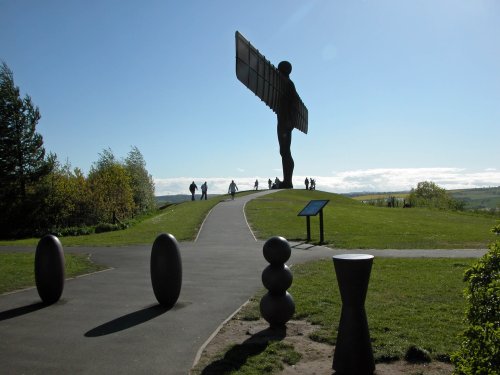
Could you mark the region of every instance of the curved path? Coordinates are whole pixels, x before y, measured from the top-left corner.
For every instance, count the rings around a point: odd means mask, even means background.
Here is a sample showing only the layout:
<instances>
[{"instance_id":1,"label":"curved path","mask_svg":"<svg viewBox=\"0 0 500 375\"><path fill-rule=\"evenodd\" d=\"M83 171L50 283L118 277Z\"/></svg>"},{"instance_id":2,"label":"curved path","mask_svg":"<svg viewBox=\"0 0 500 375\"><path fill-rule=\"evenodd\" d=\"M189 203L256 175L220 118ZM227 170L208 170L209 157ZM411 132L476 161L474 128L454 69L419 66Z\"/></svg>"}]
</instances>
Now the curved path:
<instances>
[{"instance_id":1,"label":"curved path","mask_svg":"<svg viewBox=\"0 0 500 375\"><path fill-rule=\"evenodd\" d=\"M210 212L201 229L196 241L180 243L183 266L183 283L179 301L173 309L166 311L158 306L151 287L149 268L151 245L110 248L79 247L66 249L67 252L90 253L95 261L113 267L109 270L66 281L63 297L58 303L47 307L42 306L35 288L0 296L0 362L3 374L107 374L112 373L187 374L200 347L218 326L262 286L260 277L266 263L262 255L262 241L255 240L245 219L244 206L249 200L274 191L264 191L256 194L222 202ZM367 252L381 256L445 256L462 257L481 256L485 251L453 250L437 251L372 250ZM293 244L292 256L288 264L329 257L345 251L301 244ZM0 248L0 251L35 251L31 248Z\"/></svg>"}]
</instances>

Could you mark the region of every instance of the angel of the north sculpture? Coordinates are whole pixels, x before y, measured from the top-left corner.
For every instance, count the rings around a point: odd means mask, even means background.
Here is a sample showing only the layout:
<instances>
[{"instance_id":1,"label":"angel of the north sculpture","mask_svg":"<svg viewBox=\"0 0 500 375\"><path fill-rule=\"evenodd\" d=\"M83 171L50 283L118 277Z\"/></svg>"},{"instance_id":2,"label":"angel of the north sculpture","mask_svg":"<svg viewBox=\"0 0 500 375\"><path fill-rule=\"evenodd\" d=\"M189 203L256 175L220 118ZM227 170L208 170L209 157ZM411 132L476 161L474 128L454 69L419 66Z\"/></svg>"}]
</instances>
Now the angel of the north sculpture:
<instances>
[{"instance_id":1,"label":"angel of the north sculpture","mask_svg":"<svg viewBox=\"0 0 500 375\"><path fill-rule=\"evenodd\" d=\"M294 163L290 150L291 146L292 130L296 128L306 134L308 130L308 110L297 93L294 85L289 76L292 70L291 64L287 61L280 62L277 68L273 65L236 30L236 77L277 114L277 131L283 170L283 179L278 188L293 188L292 180Z\"/></svg>"}]
</instances>

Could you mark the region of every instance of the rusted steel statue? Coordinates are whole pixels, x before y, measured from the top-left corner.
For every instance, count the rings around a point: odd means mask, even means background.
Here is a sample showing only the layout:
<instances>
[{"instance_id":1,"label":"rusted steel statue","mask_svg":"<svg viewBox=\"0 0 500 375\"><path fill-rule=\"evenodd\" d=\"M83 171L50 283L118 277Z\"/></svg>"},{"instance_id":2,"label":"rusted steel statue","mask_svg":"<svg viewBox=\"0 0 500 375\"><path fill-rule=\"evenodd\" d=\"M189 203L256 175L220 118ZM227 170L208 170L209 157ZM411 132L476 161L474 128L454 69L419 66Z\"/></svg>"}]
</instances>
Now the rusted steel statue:
<instances>
[{"instance_id":1,"label":"rusted steel statue","mask_svg":"<svg viewBox=\"0 0 500 375\"><path fill-rule=\"evenodd\" d=\"M290 149L293 129L295 128L307 134L308 128L308 111L296 91L294 85L289 76L292 70L291 64L287 61L280 62L277 68L273 65L236 30L236 77L277 114L277 131L283 170L283 180L278 188L293 188L292 180L294 164Z\"/></svg>"}]
</instances>

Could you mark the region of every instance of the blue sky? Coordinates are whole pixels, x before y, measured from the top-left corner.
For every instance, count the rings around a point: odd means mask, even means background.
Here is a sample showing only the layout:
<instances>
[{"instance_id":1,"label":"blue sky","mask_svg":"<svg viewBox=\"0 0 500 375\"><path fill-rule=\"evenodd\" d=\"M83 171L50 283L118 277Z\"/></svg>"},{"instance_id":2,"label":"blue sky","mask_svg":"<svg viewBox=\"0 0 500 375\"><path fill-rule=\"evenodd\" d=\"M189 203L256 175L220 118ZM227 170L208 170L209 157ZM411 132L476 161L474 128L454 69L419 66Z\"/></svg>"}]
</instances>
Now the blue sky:
<instances>
[{"instance_id":1,"label":"blue sky","mask_svg":"<svg viewBox=\"0 0 500 375\"><path fill-rule=\"evenodd\" d=\"M234 32L238 30L275 65L285 59L293 64L292 80L309 111L309 135L293 131L292 154L295 160L294 183L300 187L305 176L315 177L318 189L337 192L402 190L412 188L418 181L431 180L447 188L500 185L500 2L494 0L346 1L320 0L220 1L72 1L0 0L0 60L5 61L14 73L15 83L39 106L42 116L37 129L43 136L46 149L57 154L59 159L87 172L104 148L110 148L118 158L125 157L132 145L139 147L156 182L157 194L186 193L189 181L209 181L209 192L223 192L232 178L244 189L250 188L257 177L262 185L268 178L281 177L281 160L278 150L275 114L236 79Z\"/></svg>"}]
</instances>

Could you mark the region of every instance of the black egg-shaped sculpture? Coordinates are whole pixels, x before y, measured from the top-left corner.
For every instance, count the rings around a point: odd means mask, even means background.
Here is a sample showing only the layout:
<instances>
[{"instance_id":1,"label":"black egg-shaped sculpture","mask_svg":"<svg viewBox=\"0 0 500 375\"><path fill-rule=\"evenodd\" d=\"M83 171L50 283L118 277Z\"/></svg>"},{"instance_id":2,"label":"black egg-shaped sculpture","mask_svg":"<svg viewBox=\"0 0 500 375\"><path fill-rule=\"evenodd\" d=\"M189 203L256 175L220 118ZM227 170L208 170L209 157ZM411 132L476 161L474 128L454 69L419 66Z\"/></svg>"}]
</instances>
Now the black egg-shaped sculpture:
<instances>
[{"instance_id":1,"label":"black egg-shaped sculpture","mask_svg":"<svg viewBox=\"0 0 500 375\"><path fill-rule=\"evenodd\" d=\"M288 242L285 238L279 236L275 236L268 239L265 243L263 247L263 253L264 257L270 264L277 265L281 265L285 263L290 258L291 252L291 248Z\"/></svg>"},{"instance_id":2,"label":"black egg-shaped sculpture","mask_svg":"<svg viewBox=\"0 0 500 375\"><path fill-rule=\"evenodd\" d=\"M272 237L266 241L263 247L263 255L270 265L266 267L262 273L262 281L265 288L268 289L268 293L263 296L260 302L260 311L263 318L272 326L283 326L290 320L295 311L295 306L293 298L286 290L291 286L293 279L293 275L290 270L284 263L290 258L291 252L291 248L285 238L281 237Z\"/></svg>"},{"instance_id":3,"label":"black egg-shaped sculpture","mask_svg":"<svg viewBox=\"0 0 500 375\"><path fill-rule=\"evenodd\" d=\"M65 262L63 248L58 238L53 235L45 235L38 243L35 254L35 280L38 293L40 297L45 304L52 304L56 302L60 299L64 288L65 274Z\"/></svg>"},{"instance_id":4,"label":"black egg-shaped sculpture","mask_svg":"<svg viewBox=\"0 0 500 375\"><path fill-rule=\"evenodd\" d=\"M163 233L158 236L154 242L151 253L150 264L150 271L152 286L155 296L160 304L167 308L173 307L177 301L180 294L182 283L182 263L178 244L174 236L170 234Z\"/></svg>"}]
</instances>

